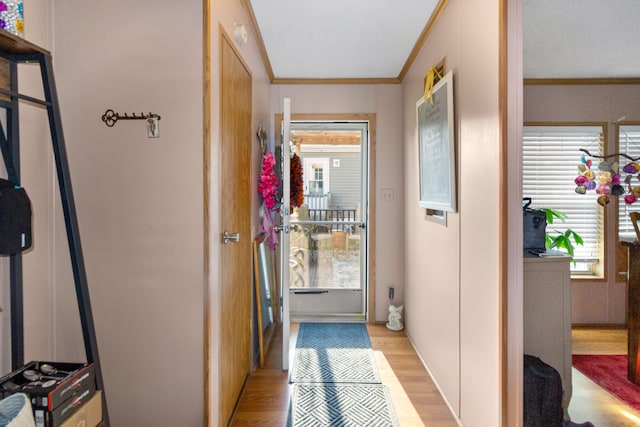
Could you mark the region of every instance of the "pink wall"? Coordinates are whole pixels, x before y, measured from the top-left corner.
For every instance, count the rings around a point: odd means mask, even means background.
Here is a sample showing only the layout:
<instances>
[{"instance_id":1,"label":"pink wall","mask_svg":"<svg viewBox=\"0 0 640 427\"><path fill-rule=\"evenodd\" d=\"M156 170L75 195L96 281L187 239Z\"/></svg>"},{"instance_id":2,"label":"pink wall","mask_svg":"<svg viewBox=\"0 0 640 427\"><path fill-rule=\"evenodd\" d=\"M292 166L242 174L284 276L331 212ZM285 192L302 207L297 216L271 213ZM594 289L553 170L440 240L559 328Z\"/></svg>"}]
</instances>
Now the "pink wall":
<instances>
[{"instance_id":1,"label":"pink wall","mask_svg":"<svg viewBox=\"0 0 640 427\"><path fill-rule=\"evenodd\" d=\"M405 160L405 219L406 319L407 331L450 406L464 426L500 425L499 356L498 214L499 139L498 94L498 2L490 1L451 1L402 84L403 97ZM445 58L447 69L454 72L455 124L457 160L458 212L448 215L446 227L424 220L424 210L417 205L418 183L417 138L415 104L423 92L423 79L428 69Z\"/></svg>"},{"instance_id":2,"label":"pink wall","mask_svg":"<svg viewBox=\"0 0 640 427\"><path fill-rule=\"evenodd\" d=\"M129 2L123 0L99 3L66 0L53 4L54 61L91 295L111 425L203 425L203 297L202 114L202 4L198 2L159 5L153 1ZM55 356L63 361L82 357L74 321L75 302L65 252L64 229L56 222L56 302L55 323L56 339L67 344L58 347ZM122 113L154 112L160 115L160 139L148 139L143 121L123 121L108 129L100 117L109 108Z\"/></svg>"},{"instance_id":3,"label":"pink wall","mask_svg":"<svg viewBox=\"0 0 640 427\"><path fill-rule=\"evenodd\" d=\"M565 86L551 85L547 86L527 85L524 89L524 122L588 122L609 123L608 143L610 151L614 150L616 137L614 122L624 116L626 121L640 121L640 85L569 85ZM614 220L610 220L607 224L608 243L606 272L607 282L583 280L572 281L572 321L576 323L625 324L626 294L626 283L616 281L615 261L616 239L616 229ZM615 218L614 207L612 203L607 209L608 219Z\"/></svg>"},{"instance_id":4,"label":"pink wall","mask_svg":"<svg viewBox=\"0 0 640 427\"><path fill-rule=\"evenodd\" d=\"M55 58L64 124L69 146L86 258L112 425L168 425L201 426L204 418L204 333L205 287L208 283L211 308L211 419L214 424L218 417L217 330L223 319L219 319L219 201L222 182L219 160L219 36L221 29L232 35L234 22L245 24L250 31L249 44L236 47L253 76L252 136L262 122L269 133L269 83L240 1L211 2L211 122L210 243L210 278L204 277L203 272L202 101L203 80L202 49L202 2L159 7L156 2L88 4L71 0L54 4ZM99 119L107 107L122 112L154 111L161 115L159 140L147 139L142 122L122 122L109 129ZM73 301L68 292L59 292L60 310L56 313L58 338L69 342L74 326L66 313L73 313ZM257 209L258 139L252 149L252 203L256 208L252 216L252 238L259 233ZM69 276L61 258L58 262L60 282ZM71 357L74 353L63 346L60 357ZM155 390L153 399L139 399L151 390ZM60 244L55 253L65 250Z\"/></svg>"},{"instance_id":5,"label":"pink wall","mask_svg":"<svg viewBox=\"0 0 640 427\"><path fill-rule=\"evenodd\" d=\"M219 308L219 202L221 181L219 159L219 26L232 35L234 22L250 25L240 1L211 2L211 132L211 231L210 278L203 276L202 107L202 1L186 4L118 1L98 4L69 0L26 4L26 38L53 51L55 70L105 384L112 425L168 425L201 426L204 418L204 296L207 283L212 308L211 349L211 419L215 426L218 405L217 374ZM25 291L26 359L84 361L84 351L62 217L51 153L46 113L40 108L24 104L21 109L23 156L23 183L29 190L34 208L35 246L25 257ZM253 134L261 122L270 134L270 85L249 27L249 44L237 48L253 74ZM108 107L122 113L154 111L162 116L159 139L147 139L143 122L120 122L108 129L99 118ZM0 259L0 305L5 309L0 318L0 369L9 372L10 329L8 303L8 263ZM36 66L22 66L20 78L22 92L36 97L42 93ZM252 186L256 189L258 152L256 140L252 162ZM259 232L257 208L252 217L253 238ZM154 390L152 399L139 399ZM257 207L257 191L251 197Z\"/></svg>"}]
</instances>

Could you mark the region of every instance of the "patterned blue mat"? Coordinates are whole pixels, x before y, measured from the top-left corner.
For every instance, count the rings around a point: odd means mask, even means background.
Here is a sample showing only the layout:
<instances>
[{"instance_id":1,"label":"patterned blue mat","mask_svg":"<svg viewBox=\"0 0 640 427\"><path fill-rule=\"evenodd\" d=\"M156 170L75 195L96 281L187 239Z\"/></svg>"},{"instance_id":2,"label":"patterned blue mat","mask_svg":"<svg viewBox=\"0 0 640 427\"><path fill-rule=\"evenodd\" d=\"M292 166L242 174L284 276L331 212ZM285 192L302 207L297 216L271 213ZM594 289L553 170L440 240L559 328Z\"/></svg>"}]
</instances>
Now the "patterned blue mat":
<instances>
[{"instance_id":1,"label":"patterned blue mat","mask_svg":"<svg viewBox=\"0 0 640 427\"><path fill-rule=\"evenodd\" d=\"M293 389L290 412L287 425L293 427L394 427L399 425L392 405L387 387L381 384L294 384Z\"/></svg>"},{"instance_id":2,"label":"patterned blue mat","mask_svg":"<svg viewBox=\"0 0 640 427\"><path fill-rule=\"evenodd\" d=\"M363 384L380 383L380 379L368 334L364 324L342 323L301 323L298 334L294 362L290 379L291 383L356 383Z\"/></svg>"}]
</instances>

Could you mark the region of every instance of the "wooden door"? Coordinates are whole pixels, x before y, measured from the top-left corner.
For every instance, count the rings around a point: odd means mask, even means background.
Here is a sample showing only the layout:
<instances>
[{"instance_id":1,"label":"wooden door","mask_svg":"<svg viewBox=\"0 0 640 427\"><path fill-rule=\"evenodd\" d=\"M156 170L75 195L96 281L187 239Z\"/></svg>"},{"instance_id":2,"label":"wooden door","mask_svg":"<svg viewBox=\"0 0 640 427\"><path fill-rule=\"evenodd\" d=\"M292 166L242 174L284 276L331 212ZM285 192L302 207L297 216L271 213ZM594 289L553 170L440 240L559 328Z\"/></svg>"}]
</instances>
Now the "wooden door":
<instances>
[{"instance_id":1,"label":"wooden door","mask_svg":"<svg viewBox=\"0 0 640 427\"><path fill-rule=\"evenodd\" d=\"M252 85L251 74L235 52L230 41L222 33L221 40L221 110L220 114L221 138L221 229L231 234L238 233L238 241L231 240L221 246L221 310L219 359L220 397L220 426L227 425L251 367L251 318L252 262L250 217L251 201L250 175L251 169L251 127Z\"/></svg>"}]
</instances>

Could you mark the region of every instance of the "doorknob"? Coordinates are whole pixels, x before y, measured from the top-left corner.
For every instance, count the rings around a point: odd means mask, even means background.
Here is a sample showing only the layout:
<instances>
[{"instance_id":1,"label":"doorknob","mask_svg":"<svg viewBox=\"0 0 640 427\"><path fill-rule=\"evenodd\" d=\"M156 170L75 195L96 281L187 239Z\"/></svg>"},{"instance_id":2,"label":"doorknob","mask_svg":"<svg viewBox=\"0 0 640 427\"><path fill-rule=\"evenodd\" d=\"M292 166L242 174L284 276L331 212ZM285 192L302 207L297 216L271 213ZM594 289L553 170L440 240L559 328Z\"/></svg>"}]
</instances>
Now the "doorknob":
<instances>
[{"instance_id":1,"label":"doorknob","mask_svg":"<svg viewBox=\"0 0 640 427\"><path fill-rule=\"evenodd\" d=\"M239 233L229 233L228 231L224 231L223 233L222 240L224 244L228 244L230 242L239 242L240 238L240 237Z\"/></svg>"}]
</instances>

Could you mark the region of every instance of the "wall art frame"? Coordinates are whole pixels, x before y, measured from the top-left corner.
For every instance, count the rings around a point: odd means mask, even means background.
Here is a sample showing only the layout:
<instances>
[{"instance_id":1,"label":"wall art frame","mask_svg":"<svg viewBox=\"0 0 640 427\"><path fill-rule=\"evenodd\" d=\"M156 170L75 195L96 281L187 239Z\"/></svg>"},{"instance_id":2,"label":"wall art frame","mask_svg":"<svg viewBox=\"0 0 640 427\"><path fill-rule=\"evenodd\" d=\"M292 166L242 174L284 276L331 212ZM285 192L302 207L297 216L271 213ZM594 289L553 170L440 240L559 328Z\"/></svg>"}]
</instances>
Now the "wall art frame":
<instances>
[{"instance_id":1,"label":"wall art frame","mask_svg":"<svg viewBox=\"0 0 640 427\"><path fill-rule=\"evenodd\" d=\"M419 207L448 212L456 212L457 207L455 147L453 74L450 70L433 88L431 96L427 99L421 97L416 104L419 164Z\"/></svg>"}]
</instances>

